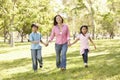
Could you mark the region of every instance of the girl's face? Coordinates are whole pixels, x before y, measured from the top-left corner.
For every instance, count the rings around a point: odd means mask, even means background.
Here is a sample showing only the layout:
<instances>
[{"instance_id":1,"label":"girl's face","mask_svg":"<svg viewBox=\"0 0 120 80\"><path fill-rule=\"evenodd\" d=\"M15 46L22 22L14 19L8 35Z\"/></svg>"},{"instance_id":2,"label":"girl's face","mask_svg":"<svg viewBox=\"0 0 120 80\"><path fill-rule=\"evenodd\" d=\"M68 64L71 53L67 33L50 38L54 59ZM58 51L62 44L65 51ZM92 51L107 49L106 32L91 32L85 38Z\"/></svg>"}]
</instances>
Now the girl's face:
<instances>
[{"instance_id":1,"label":"girl's face","mask_svg":"<svg viewBox=\"0 0 120 80\"><path fill-rule=\"evenodd\" d=\"M59 16L56 17L56 21L59 25L59 23L62 23L62 18Z\"/></svg>"},{"instance_id":2,"label":"girl's face","mask_svg":"<svg viewBox=\"0 0 120 80\"><path fill-rule=\"evenodd\" d=\"M37 27L32 27L32 31L35 32L37 32L38 28L37 30Z\"/></svg>"},{"instance_id":3,"label":"girl's face","mask_svg":"<svg viewBox=\"0 0 120 80\"><path fill-rule=\"evenodd\" d=\"M86 27L83 27L82 29L82 33L85 34L86 34L88 30L87 31Z\"/></svg>"}]
</instances>

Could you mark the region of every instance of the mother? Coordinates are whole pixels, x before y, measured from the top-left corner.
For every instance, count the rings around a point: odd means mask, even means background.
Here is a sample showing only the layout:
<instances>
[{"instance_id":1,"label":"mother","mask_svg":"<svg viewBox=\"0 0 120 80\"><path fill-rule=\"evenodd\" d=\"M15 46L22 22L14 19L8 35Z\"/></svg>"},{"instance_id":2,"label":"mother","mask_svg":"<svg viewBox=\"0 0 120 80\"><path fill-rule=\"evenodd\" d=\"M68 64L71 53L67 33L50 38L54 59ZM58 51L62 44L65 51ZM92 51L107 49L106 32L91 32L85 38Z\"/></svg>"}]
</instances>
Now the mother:
<instances>
[{"instance_id":1,"label":"mother","mask_svg":"<svg viewBox=\"0 0 120 80\"><path fill-rule=\"evenodd\" d=\"M51 42L54 38L55 36L56 38L55 46L56 56L56 64L57 68L61 68L61 70L66 70L66 54L68 47L68 46L70 43L70 35L69 31L68 26L63 23L63 19L60 15L56 15L54 18L54 28L53 26L52 30L49 41L48 40L48 45L50 41Z\"/></svg>"}]
</instances>

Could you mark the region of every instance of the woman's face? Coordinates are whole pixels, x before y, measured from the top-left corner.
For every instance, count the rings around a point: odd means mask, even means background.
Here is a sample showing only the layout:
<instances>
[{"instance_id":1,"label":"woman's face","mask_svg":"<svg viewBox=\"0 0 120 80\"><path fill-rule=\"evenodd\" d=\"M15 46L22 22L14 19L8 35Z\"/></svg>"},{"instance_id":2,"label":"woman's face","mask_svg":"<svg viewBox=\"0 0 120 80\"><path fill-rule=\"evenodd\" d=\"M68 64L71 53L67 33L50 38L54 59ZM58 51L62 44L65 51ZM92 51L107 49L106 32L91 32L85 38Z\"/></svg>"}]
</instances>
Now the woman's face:
<instances>
[{"instance_id":1,"label":"woman's face","mask_svg":"<svg viewBox=\"0 0 120 80\"><path fill-rule=\"evenodd\" d=\"M87 31L86 27L83 27L82 29L82 33L85 34L86 34L88 30Z\"/></svg>"},{"instance_id":2,"label":"woman's face","mask_svg":"<svg viewBox=\"0 0 120 80\"><path fill-rule=\"evenodd\" d=\"M56 21L59 25L59 23L62 23L62 18L59 16L56 17Z\"/></svg>"}]
</instances>

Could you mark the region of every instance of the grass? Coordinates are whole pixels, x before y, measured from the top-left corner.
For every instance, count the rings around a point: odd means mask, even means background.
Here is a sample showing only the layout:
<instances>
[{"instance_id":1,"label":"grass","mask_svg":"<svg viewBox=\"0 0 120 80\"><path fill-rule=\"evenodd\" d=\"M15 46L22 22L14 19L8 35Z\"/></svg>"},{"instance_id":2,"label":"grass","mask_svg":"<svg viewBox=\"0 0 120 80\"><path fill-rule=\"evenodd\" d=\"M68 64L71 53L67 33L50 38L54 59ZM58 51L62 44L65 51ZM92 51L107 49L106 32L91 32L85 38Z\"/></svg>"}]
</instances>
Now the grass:
<instances>
[{"instance_id":1,"label":"grass","mask_svg":"<svg viewBox=\"0 0 120 80\"><path fill-rule=\"evenodd\" d=\"M25 47L31 44L29 42L21 43L16 42L15 45L15 47L14 48L10 47L10 44L6 43L4 43L0 42L0 54L9 53L7 52L16 51L19 49L20 50L24 48L27 48ZM24 45L24 46L23 47L23 45ZM21 49L21 47L22 47L22 48Z\"/></svg>"},{"instance_id":2,"label":"grass","mask_svg":"<svg viewBox=\"0 0 120 80\"><path fill-rule=\"evenodd\" d=\"M55 58L54 47L52 43L48 48L43 47L43 53L44 59L43 57L44 62L44 66L42 69L38 69L38 70L35 74L33 71L31 67L32 66L31 61L30 55L29 55L25 58L19 58L7 60L1 60L0 63L0 79L7 80L120 80L120 41L118 40L95 40L95 42L97 46L97 50L94 50L92 45L91 47L90 45L91 50L89 56L89 68L84 68L82 57L82 56L79 55L79 43L74 45L71 47L69 47L67 55L67 70L63 72L56 68L55 63ZM19 43L21 45L16 47L20 53L22 53L21 49L19 49L17 48L21 48L20 46L28 48L26 48L27 52L29 49L28 45L22 45ZM8 54L10 53L6 52L5 54L1 54L3 55ZM10 51L14 53L14 49ZM50 56L45 56L48 55ZM17 57L19 56L14 56ZM12 56L11 54L10 56ZM52 55L49 55L50 54Z\"/></svg>"}]
</instances>

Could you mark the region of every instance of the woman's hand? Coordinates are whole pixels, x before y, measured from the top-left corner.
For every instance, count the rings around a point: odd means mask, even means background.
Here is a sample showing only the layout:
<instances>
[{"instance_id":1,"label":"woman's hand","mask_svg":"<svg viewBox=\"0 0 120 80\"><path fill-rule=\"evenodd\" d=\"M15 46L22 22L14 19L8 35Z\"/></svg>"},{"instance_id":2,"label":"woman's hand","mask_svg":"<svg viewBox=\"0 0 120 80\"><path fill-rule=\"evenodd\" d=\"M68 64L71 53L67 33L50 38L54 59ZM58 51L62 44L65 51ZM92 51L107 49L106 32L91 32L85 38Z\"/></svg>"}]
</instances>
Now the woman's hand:
<instances>
[{"instance_id":1,"label":"woman's hand","mask_svg":"<svg viewBox=\"0 0 120 80\"><path fill-rule=\"evenodd\" d=\"M72 44L68 44L69 48L71 45Z\"/></svg>"},{"instance_id":2,"label":"woman's hand","mask_svg":"<svg viewBox=\"0 0 120 80\"><path fill-rule=\"evenodd\" d=\"M71 46L71 44L69 40L68 42L68 46Z\"/></svg>"},{"instance_id":3,"label":"woman's hand","mask_svg":"<svg viewBox=\"0 0 120 80\"><path fill-rule=\"evenodd\" d=\"M49 40L46 44L46 48L49 44Z\"/></svg>"}]
</instances>

